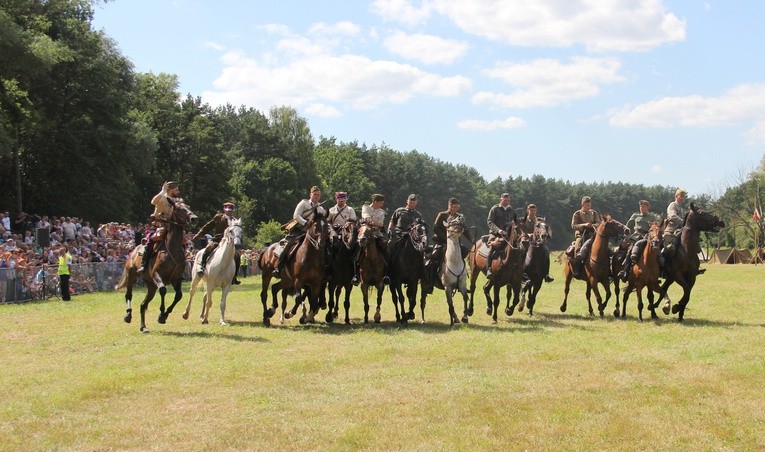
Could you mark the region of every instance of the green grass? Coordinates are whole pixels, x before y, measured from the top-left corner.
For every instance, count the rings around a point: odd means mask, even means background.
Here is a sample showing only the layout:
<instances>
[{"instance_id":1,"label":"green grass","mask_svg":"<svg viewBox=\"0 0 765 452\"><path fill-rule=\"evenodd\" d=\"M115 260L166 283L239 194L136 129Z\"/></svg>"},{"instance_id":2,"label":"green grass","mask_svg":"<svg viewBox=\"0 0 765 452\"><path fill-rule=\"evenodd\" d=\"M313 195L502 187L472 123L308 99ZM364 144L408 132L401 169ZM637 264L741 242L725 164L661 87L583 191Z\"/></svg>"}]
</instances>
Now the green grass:
<instances>
[{"instance_id":1,"label":"green grass","mask_svg":"<svg viewBox=\"0 0 765 452\"><path fill-rule=\"evenodd\" d=\"M407 326L396 325L388 292L384 297L382 325L362 326L363 308L357 288L351 306L352 326L322 323L301 327L295 318L267 329L260 324L259 280L249 278L229 295L228 326L219 326L219 302L214 303L210 326L198 323L201 297L195 297L191 320L182 320L186 295L165 325L157 325L158 299L151 302L147 321L151 334L141 335L136 314L132 324L124 324L122 292L76 296L71 303L52 301L0 306L0 383L0 450L74 449L79 450L131 449L194 450L244 449L551 450L762 450L765 446L765 330L764 266L714 266L698 279L683 325L662 314L659 321L638 322L634 294L629 303L627 321L588 317L582 282L573 283L566 314L559 311L563 293L562 276L542 288L533 319L522 313L509 318L501 310L499 325L492 325L479 287L472 323L450 329L443 291L430 297L423 326L418 319Z\"/></svg>"}]
</instances>

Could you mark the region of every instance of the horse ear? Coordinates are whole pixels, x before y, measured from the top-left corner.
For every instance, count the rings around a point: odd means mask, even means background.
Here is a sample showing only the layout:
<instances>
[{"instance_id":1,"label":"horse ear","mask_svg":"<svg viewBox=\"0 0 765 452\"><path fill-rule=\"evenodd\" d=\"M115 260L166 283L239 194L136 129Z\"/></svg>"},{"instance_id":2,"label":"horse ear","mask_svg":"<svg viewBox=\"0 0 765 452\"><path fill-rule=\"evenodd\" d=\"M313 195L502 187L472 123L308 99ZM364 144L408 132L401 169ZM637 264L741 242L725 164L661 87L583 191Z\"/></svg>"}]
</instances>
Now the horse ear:
<instances>
[{"instance_id":1,"label":"horse ear","mask_svg":"<svg viewBox=\"0 0 765 452\"><path fill-rule=\"evenodd\" d=\"M698 211L698 209L695 205L694 202L691 202L690 205L690 211L691 209L694 213Z\"/></svg>"}]
</instances>

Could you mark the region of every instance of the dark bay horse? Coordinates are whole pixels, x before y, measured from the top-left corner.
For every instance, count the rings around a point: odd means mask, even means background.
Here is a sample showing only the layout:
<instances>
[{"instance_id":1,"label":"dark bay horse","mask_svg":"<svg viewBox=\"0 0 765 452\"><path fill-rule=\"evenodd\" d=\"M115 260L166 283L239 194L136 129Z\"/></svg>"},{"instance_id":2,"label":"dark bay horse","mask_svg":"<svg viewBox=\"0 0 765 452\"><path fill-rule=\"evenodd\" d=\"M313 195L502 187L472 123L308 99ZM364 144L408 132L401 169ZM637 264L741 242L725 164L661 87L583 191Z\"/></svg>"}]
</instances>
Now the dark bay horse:
<instances>
[{"instance_id":1,"label":"dark bay horse","mask_svg":"<svg viewBox=\"0 0 765 452\"><path fill-rule=\"evenodd\" d=\"M647 295L652 318L657 318L655 311L655 306L651 308L654 304L654 292L660 292L659 282L660 272L658 257L662 241L659 224L657 223L650 223L650 228L646 238L646 244L640 256L639 260L632 265L632 269L627 281L628 284L624 292L621 313L619 310L619 300L617 295L614 316L624 318L626 317L626 311L627 301L632 291L636 292L638 303L639 320L643 320L642 312L643 308L642 292L643 288L647 288Z\"/></svg>"},{"instance_id":2,"label":"dark bay horse","mask_svg":"<svg viewBox=\"0 0 765 452\"><path fill-rule=\"evenodd\" d=\"M184 244L184 231L196 217L184 203L177 203L173 209L164 239L158 245L158 249L149 263L147 270L140 275L147 287L147 293L140 306L141 322L141 332L148 333L145 321L146 310L155 293L159 290L161 301L158 323L164 324L169 315L182 296L181 286L183 273L187 265ZM126 261L120 282L116 285L115 290L126 288L125 298L127 307L124 321L129 324L132 320L132 289L139 276L137 271L141 266L144 248L141 244L131 252ZM172 304L165 311L165 297L168 283L173 287L175 294Z\"/></svg>"},{"instance_id":3,"label":"dark bay horse","mask_svg":"<svg viewBox=\"0 0 765 452\"><path fill-rule=\"evenodd\" d=\"M676 248L676 253L672 256L666 257L666 264L667 278L661 288L661 295L657 304L666 298L666 303L663 308L664 314L669 314L670 301L666 291L673 282L679 283L683 290L682 298L671 308L673 314L678 314L678 320L683 321L685 308L690 300L690 295L696 280L699 270L700 232L719 232L721 228L725 227L725 223L717 216L712 213L704 211L691 203L689 211L686 216L680 237L680 242ZM657 307L652 304L649 309Z\"/></svg>"},{"instance_id":4,"label":"dark bay horse","mask_svg":"<svg viewBox=\"0 0 765 452\"><path fill-rule=\"evenodd\" d=\"M415 318L414 310L416 305L417 288L420 287L421 320L424 324L425 319L426 291L420 286L424 275L424 252L427 245L426 225L420 221L415 221L399 240L397 246L388 246L387 251L390 268L390 287L393 303L396 310L396 320L404 323ZM406 296L409 302L409 308L408 313L405 309L402 285L406 287Z\"/></svg>"},{"instance_id":5,"label":"dark bay horse","mask_svg":"<svg viewBox=\"0 0 765 452\"><path fill-rule=\"evenodd\" d=\"M369 288L374 286L377 290L377 305L374 317L375 324L381 322L381 315L380 311L384 289L385 263L384 257L377 245L375 235L376 230L370 225L366 223L362 223L359 229L358 236L358 243L360 248L359 265L360 286L362 293L364 305L364 323L369 324L368 314L369 310Z\"/></svg>"},{"instance_id":6,"label":"dark bay horse","mask_svg":"<svg viewBox=\"0 0 765 452\"><path fill-rule=\"evenodd\" d=\"M519 243L521 233L518 227L517 219L513 219L502 239L506 242L501 255L492 261L492 274L488 277L483 289L487 302L487 315L492 316L492 322L497 324L497 312L499 304L499 289L504 286L508 287L507 296L506 315L511 315L519 301L519 297L523 275L523 253ZM482 272L487 273L489 247L483 240L479 240L472 246L467 258L470 264L470 290L471 296L470 301L472 306L477 276ZM513 297L513 304L511 309L510 303L511 293ZM493 289L493 299L491 294Z\"/></svg>"},{"instance_id":7,"label":"dark bay horse","mask_svg":"<svg viewBox=\"0 0 765 452\"><path fill-rule=\"evenodd\" d=\"M591 301L591 292L595 293L598 309L601 317L603 317L607 303L611 296L610 284L611 270L611 263L609 253L609 239L628 233L630 230L607 214L596 228L590 253L584 264L585 278L587 286L586 295L590 315L595 316ZM567 308L567 301L571 281L574 277L571 263L567 261L564 267L565 283L563 303L560 308L561 312L565 312ZM604 302L599 290L598 283L603 286L606 296Z\"/></svg>"},{"instance_id":8,"label":"dark bay horse","mask_svg":"<svg viewBox=\"0 0 765 452\"><path fill-rule=\"evenodd\" d=\"M521 304L518 310L523 311L524 306L527 306L529 315L532 316L538 293L549 271L550 263L550 250L545 246L552 236L551 228L543 221L537 221L531 234L527 237L528 245L524 262L524 272L529 279L523 287ZM528 293L528 301L526 299Z\"/></svg>"},{"instance_id":9,"label":"dark bay horse","mask_svg":"<svg viewBox=\"0 0 765 452\"><path fill-rule=\"evenodd\" d=\"M339 315L340 294L344 288L345 291L344 303L345 313L345 323L349 324L350 293L353 287L352 281L354 274L354 258L358 244L356 240L358 231L358 227L355 222L349 221L339 230L335 241L332 245L333 251L329 267L330 277L328 284L329 299L328 306L328 312L325 319L327 323L333 322Z\"/></svg>"}]
</instances>

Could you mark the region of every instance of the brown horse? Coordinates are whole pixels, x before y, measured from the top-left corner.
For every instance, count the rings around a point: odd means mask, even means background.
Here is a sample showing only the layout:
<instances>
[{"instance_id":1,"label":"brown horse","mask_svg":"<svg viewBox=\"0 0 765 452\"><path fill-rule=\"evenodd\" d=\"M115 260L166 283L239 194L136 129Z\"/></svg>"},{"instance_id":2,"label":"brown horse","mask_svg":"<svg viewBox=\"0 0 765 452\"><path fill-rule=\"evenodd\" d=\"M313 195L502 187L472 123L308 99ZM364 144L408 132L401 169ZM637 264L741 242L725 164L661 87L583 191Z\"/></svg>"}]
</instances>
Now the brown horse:
<instances>
[{"instance_id":1,"label":"brown horse","mask_svg":"<svg viewBox=\"0 0 765 452\"><path fill-rule=\"evenodd\" d=\"M424 313L427 295L425 289L421 287L421 282L424 276L424 251L427 245L427 234L425 224L420 221L415 221L407 231L399 239L398 246L390 246L390 241L387 250L388 258L390 265L390 288L392 299L396 312L396 320L404 323L415 318L414 309L416 305L417 291L420 287L421 320L424 324L425 318ZM409 302L409 308L408 313L405 309L402 285L406 287L406 296Z\"/></svg>"},{"instance_id":2,"label":"brown horse","mask_svg":"<svg viewBox=\"0 0 765 452\"><path fill-rule=\"evenodd\" d=\"M676 248L676 253L672 256L665 256L666 260L665 264L667 273L667 278L661 288L659 301L655 304L661 303L662 298L666 300L663 310L665 314L669 314L671 301L667 295L668 287L674 282L678 283L683 289L683 297L671 308L672 314L678 314L678 320L683 321L685 308L690 300L690 295L699 272L700 233L703 231L708 232L717 232L726 225L719 217L709 212L704 211L691 203L689 211L686 216L680 237L680 242ZM651 304L648 309L655 309L655 305Z\"/></svg>"},{"instance_id":3,"label":"brown horse","mask_svg":"<svg viewBox=\"0 0 765 452\"><path fill-rule=\"evenodd\" d=\"M358 236L358 241L360 249L359 266L360 285L362 293L364 305L364 323L369 324L368 314L369 310L369 287L376 287L377 291L377 306L374 318L375 323L379 323L381 319L381 315L380 311L384 289L384 277L385 263L383 254L378 249L375 236L375 228L368 224L362 223L359 229Z\"/></svg>"},{"instance_id":4,"label":"brown horse","mask_svg":"<svg viewBox=\"0 0 765 452\"><path fill-rule=\"evenodd\" d=\"M517 218L511 222L502 239L505 243L504 248L501 255L492 261L492 274L488 277L483 289L487 302L487 315L492 316L492 322L497 323L497 312L499 304L499 292L501 287L507 286L507 303L505 312L509 317L514 311L515 307L519 302L521 285L523 277L523 252L519 245L520 233L517 223ZM483 240L479 240L472 246L468 256L468 261L470 265L470 305L472 305L477 276L482 272L487 273L489 247ZM511 291L514 299L512 309L510 305ZM490 293L493 289L493 300Z\"/></svg>"},{"instance_id":5,"label":"brown horse","mask_svg":"<svg viewBox=\"0 0 765 452\"><path fill-rule=\"evenodd\" d=\"M529 317L533 315L533 309L535 305L537 296L545 277L548 275L550 264L550 252L546 245L552 236L552 231L545 221L538 221L534 226L533 232L527 237L528 245L524 262L524 272L529 279L522 289L522 300L518 310L523 311L524 306L528 306ZM525 300L528 292L528 301Z\"/></svg>"},{"instance_id":6,"label":"brown horse","mask_svg":"<svg viewBox=\"0 0 765 452\"><path fill-rule=\"evenodd\" d=\"M260 296L263 308L263 324L270 327L270 320L278 309L277 294L282 288L280 280L275 282L271 287L271 280L273 277L273 271L277 266L279 258L279 251L282 246L277 242L270 245L261 251L258 261L258 265L261 270L262 286ZM271 307L267 307L268 297L268 290L270 286L272 294L272 303ZM284 312L286 305L282 307L281 320L283 323ZM282 248L281 252L288 252L290 251Z\"/></svg>"},{"instance_id":7,"label":"brown horse","mask_svg":"<svg viewBox=\"0 0 765 452\"><path fill-rule=\"evenodd\" d=\"M314 319L319 309L319 302L324 280L325 258L325 248L327 240L327 223L322 213L315 208L312 217L306 225L306 233L298 241L297 248L287 262L282 272L280 281L272 287L272 292L274 299L272 308L267 310L267 292L278 258L273 252L275 248L272 244L262 255L259 264L262 270L262 284L261 299L264 309L264 324L269 325L276 306L276 293L281 289L283 310L286 305L286 295L295 295L295 303L292 309L282 314L286 320L292 318L307 297L309 307L307 313L303 306L303 314L299 320L301 324L314 323ZM285 248L282 252L291 252Z\"/></svg>"},{"instance_id":8,"label":"brown horse","mask_svg":"<svg viewBox=\"0 0 765 452\"><path fill-rule=\"evenodd\" d=\"M352 281L354 273L353 262L357 246L356 238L358 227L355 222L349 221L338 231L336 243L332 244L333 250L329 267L330 277L328 284L329 299L328 306L328 312L325 319L328 324L332 322L339 317L339 301L340 295L343 289L345 290L344 305L345 311L345 323L349 324L350 293L353 287Z\"/></svg>"},{"instance_id":9,"label":"brown horse","mask_svg":"<svg viewBox=\"0 0 765 452\"><path fill-rule=\"evenodd\" d=\"M607 303L611 296L610 284L611 270L608 243L609 239L628 233L630 230L607 214L596 228L590 253L584 264L585 276L585 281L587 285L586 295L590 315L595 316L591 301L591 292L594 291L600 315L603 318ZM560 308L561 312L566 312L568 295L571 281L574 277L571 262L567 261L564 267L565 284L564 293L564 301ZM606 296L604 302L599 290L598 283L603 286Z\"/></svg>"},{"instance_id":10,"label":"brown horse","mask_svg":"<svg viewBox=\"0 0 765 452\"><path fill-rule=\"evenodd\" d=\"M659 282L660 272L658 257L660 250L662 238L660 231L660 227L658 223L650 223L650 228L646 238L646 243L639 260L632 265L632 270L628 278L628 284L624 292L621 313L621 318L626 318L626 307L629 296L634 289L638 300L638 304L639 320L643 320L642 312L643 308L642 292L643 288L647 288L647 296L650 308L654 303L654 292L660 292ZM619 299L617 294L614 316L618 318L620 314L619 305ZM651 318L657 318L655 307L651 309Z\"/></svg>"},{"instance_id":11,"label":"brown horse","mask_svg":"<svg viewBox=\"0 0 765 452\"><path fill-rule=\"evenodd\" d=\"M184 229L189 226L196 217L185 204L177 203L173 209L164 239L158 243L158 249L150 261L147 269L141 276L147 286L147 293L140 307L141 321L141 332L148 333L145 321L145 314L149 303L153 298L157 290L159 290L161 301L158 323L164 324L169 315L182 296L181 286L183 273L187 266L184 244ZM132 320L132 289L139 276L137 271L141 268L142 256L144 248L141 244L131 252L126 261L120 282L116 285L115 290L127 288L125 296L127 309L124 321L129 324ZM165 311L165 297L168 283L174 288L175 294L172 304Z\"/></svg>"}]
</instances>

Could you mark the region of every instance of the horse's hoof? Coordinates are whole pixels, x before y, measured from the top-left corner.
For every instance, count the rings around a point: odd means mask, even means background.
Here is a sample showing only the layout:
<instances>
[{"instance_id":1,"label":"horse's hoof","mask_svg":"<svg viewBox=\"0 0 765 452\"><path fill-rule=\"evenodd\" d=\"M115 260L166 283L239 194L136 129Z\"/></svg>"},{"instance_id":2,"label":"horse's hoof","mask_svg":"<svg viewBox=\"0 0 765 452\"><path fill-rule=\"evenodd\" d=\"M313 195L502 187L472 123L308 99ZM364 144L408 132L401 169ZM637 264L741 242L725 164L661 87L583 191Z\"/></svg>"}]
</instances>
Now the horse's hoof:
<instances>
[{"instance_id":1,"label":"horse's hoof","mask_svg":"<svg viewBox=\"0 0 765 452\"><path fill-rule=\"evenodd\" d=\"M165 324L167 319L166 316L160 315L157 320L159 324Z\"/></svg>"},{"instance_id":2,"label":"horse's hoof","mask_svg":"<svg viewBox=\"0 0 765 452\"><path fill-rule=\"evenodd\" d=\"M560 308L560 311L563 313L565 313L567 309L566 305L562 305Z\"/></svg>"},{"instance_id":3,"label":"horse's hoof","mask_svg":"<svg viewBox=\"0 0 765 452\"><path fill-rule=\"evenodd\" d=\"M350 325L351 323L349 319L346 319L345 322L346 325Z\"/></svg>"},{"instance_id":4,"label":"horse's hoof","mask_svg":"<svg viewBox=\"0 0 765 452\"><path fill-rule=\"evenodd\" d=\"M301 316L299 320L299 322L301 325L305 325L307 322L307 318L305 316Z\"/></svg>"},{"instance_id":5,"label":"horse's hoof","mask_svg":"<svg viewBox=\"0 0 765 452\"><path fill-rule=\"evenodd\" d=\"M227 326L229 325L226 321L222 320L220 322L221 327L222 326Z\"/></svg>"},{"instance_id":6,"label":"horse's hoof","mask_svg":"<svg viewBox=\"0 0 765 452\"><path fill-rule=\"evenodd\" d=\"M188 320L189 316L189 313L187 312L183 314L182 317L184 320Z\"/></svg>"},{"instance_id":7,"label":"horse's hoof","mask_svg":"<svg viewBox=\"0 0 765 452\"><path fill-rule=\"evenodd\" d=\"M374 322L376 323L380 323L381 321L381 317L380 313L376 313L374 316Z\"/></svg>"},{"instance_id":8,"label":"horse's hoof","mask_svg":"<svg viewBox=\"0 0 765 452\"><path fill-rule=\"evenodd\" d=\"M290 312L286 312L284 315L284 318L288 320L292 318L293 316L294 315Z\"/></svg>"},{"instance_id":9,"label":"horse's hoof","mask_svg":"<svg viewBox=\"0 0 765 452\"><path fill-rule=\"evenodd\" d=\"M617 309L615 309L613 313L613 315L615 318L619 318L620 314L619 310Z\"/></svg>"},{"instance_id":10,"label":"horse's hoof","mask_svg":"<svg viewBox=\"0 0 765 452\"><path fill-rule=\"evenodd\" d=\"M264 317L269 319L274 316L275 312L276 311L272 308L268 308L264 313Z\"/></svg>"},{"instance_id":11,"label":"horse's hoof","mask_svg":"<svg viewBox=\"0 0 765 452\"><path fill-rule=\"evenodd\" d=\"M334 318L334 317L331 312L328 312L325 316L325 322L329 324L333 322Z\"/></svg>"},{"instance_id":12,"label":"horse's hoof","mask_svg":"<svg viewBox=\"0 0 765 452\"><path fill-rule=\"evenodd\" d=\"M490 305L488 308L487 306L486 314L490 316L492 315L493 311L492 307Z\"/></svg>"},{"instance_id":13,"label":"horse's hoof","mask_svg":"<svg viewBox=\"0 0 765 452\"><path fill-rule=\"evenodd\" d=\"M506 308L505 313L508 316L512 316L514 311L513 310L512 308Z\"/></svg>"},{"instance_id":14,"label":"horse's hoof","mask_svg":"<svg viewBox=\"0 0 765 452\"><path fill-rule=\"evenodd\" d=\"M662 310L665 315L669 315L670 313L670 307L666 305L662 308Z\"/></svg>"},{"instance_id":15,"label":"horse's hoof","mask_svg":"<svg viewBox=\"0 0 765 452\"><path fill-rule=\"evenodd\" d=\"M271 323L269 318L268 317L264 317L263 322L264 326L269 327L271 326Z\"/></svg>"},{"instance_id":16,"label":"horse's hoof","mask_svg":"<svg viewBox=\"0 0 765 452\"><path fill-rule=\"evenodd\" d=\"M469 319L467 315L463 315L462 320L461 318L461 322L466 324L469 323Z\"/></svg>"},{"instance_id":17,"label":"horse's hoof","mask_svg":"<svg viewBox=\"0 0 765 452\"><path fill-rule=\"evenodd\" d=\"M474 311L473 307L469 307L466 311L466 313L468 316L472 316L474 312Z\"/></svg>"},{"instance_id":18,"label":"horse's hoof","mask_svg":"<svg viewBox=\"0 0 765 452\"><path fill-rule=\"evenodd\" d=\"M408 320L414 320L415 318L415 313L412 311L411 310L408 314Z\"/></svg>"},{"instance_id":19,"label":"horse's hoof","mask_svg":"<svg viewBox=\"0 0 765 452\"><path fill-rule=\"evenodd\" d=\"M129 314L124 316L124 322L127 323L131 323L132 319L132 315Z\"/></svg>"},{"instance_id":20,"label":"horse's hoof","mask_svg":"<svg viewBox=\"0 0 765 452\"><path fill-rule=\"evenodd\" d=\"M678 304L674 304L676 305L673 305L671 310L673 314L677 314L680 310L680 305Z\"/></svg>"},{"instance_id":21,"label":"horse's hoof","mask_svg":"<svg viewBox=\"0 0 765 452\"><path fill-rule=\"evenodd\" d=\"M599 316L602 318L604 318L604 310L599 310Z\"/></svg>"},{"instance_id":22,"label":"horse's hoof","mask_svg":"<svg viewBox=\"0 0 765 452\"><path fill-rule=\"evenodd\" d=\"M495 319L493 319L492 322L492 324L498 324L498 321Z\"/></svg>"},{"instance_id":23,"label":"horse's hoof","mask_svg":"<svg viewBox=\"0 0 765 452\"><path fill-rule=\"evenodd\" d=\"M145 327L141 327L141 330L140 328L141 333L148 334L149 332L149 330Z\"/></svg>"}]
</instances>

